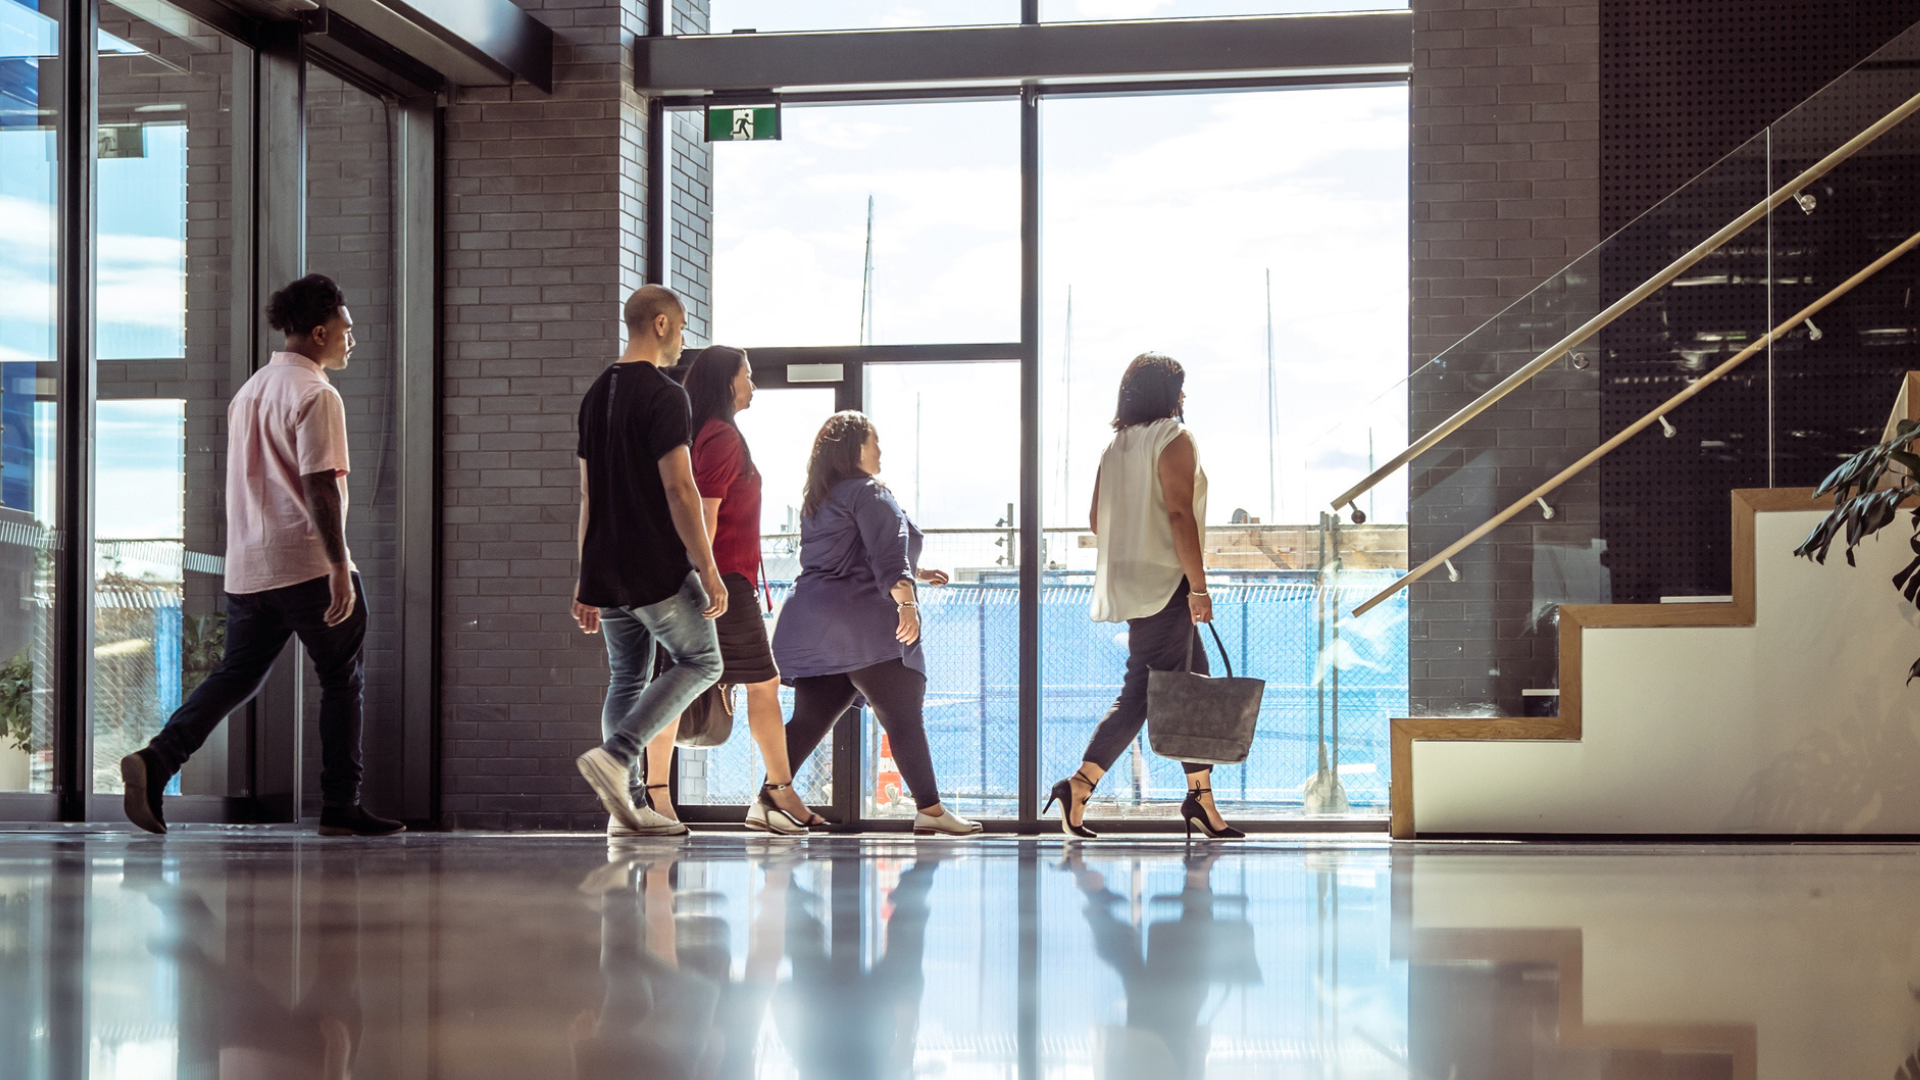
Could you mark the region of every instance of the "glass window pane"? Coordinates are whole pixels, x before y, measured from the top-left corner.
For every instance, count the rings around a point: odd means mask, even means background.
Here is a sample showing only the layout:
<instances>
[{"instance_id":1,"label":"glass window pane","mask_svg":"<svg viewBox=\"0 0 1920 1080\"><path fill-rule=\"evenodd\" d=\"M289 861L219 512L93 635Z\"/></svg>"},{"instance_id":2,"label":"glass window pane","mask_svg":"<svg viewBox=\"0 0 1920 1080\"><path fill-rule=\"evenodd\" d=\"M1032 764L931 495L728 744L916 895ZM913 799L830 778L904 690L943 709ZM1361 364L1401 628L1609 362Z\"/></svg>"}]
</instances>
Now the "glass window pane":
<instances>
[{"instance_id":1,"label":"glass window pane","mask_svg":"<svg viewBox=\"0 0 1920 1080\"><path fill-rule=\"evenodd\" d=\"M671 32L679 34L728 33L748 29L764 32L801 31L1019 23L1020 0L712 0L707 4L675 4Z\"/></svg>"},{"instance_id":2,"label":"glass window pane","mask_svg":"<svg viewBox=\"0 0 1920 1080\"><path fill-rule=\"evenodd\" d=\"M143 745L218 661L225 649L223 596L225 406L232 389L231 221L236 213L231 115L235 46L210 27L162 3L132 8L103 4L100 60L96 309L98 393L95 454L94 788L99 793L119 793L118 758ZM227 794L223 736L217 736L173 783L173 793Z\"/></svg>"},{"instance_id":3,"label":"glass window pane","mask_svg":"<svg viewBox=\"0 0 1920 1080\"><path fill-rule=\"evenodd\" d=\"M306 74L307 270L331 277L341 287L354 323L355 344L346 369L329 374L345 403L352 468L346 538L365 593L369 612L365 647L363 748L366 802L374 812L398 810L383 805L383 793L399 793L401 677L399 598L397 583L399 492L397 482L398 327L394 279L394 137L397 120L393 104L311 65ZM320 762L318 720L321 692L313 668L303 667L306 734L303 747L309 813L318 813Z\"/></svg>"},{"instance_id":4,"label":"glass window pane","mask_svg":"<svg viewBox=\"0 0 1920 1080\"><path fill-rule=\"evenodd\" d=\"M1018 106L1012 101L785 108L781 141L701 143L699 117L673 124L673 252L668 283L695 299L712 292L711 325L702 325L697 303L690 326L695 338L748 347L1012 341L1018 338L1019 243Z\"/></svg>"},{"instance_id":5,"label":"glass window pane","mask_svg":"<svg viewBox=\"0 0 1920 1080\"><path fill-rule=\"evenodd\" d=\"M57 362L56 341L58 102L52 91L58 84L58 20L16 0L0 0L0 145L0 666L0 792L51 792L50 655L55 468Z\"/></svg>"},{"instance_id":6,"label":"glass window pane","mask_svg":"<svg viewBox=\"0 0 1920 1080\"><path fill-rule=\"evenodd\" d=\"M1352 474L1303 459L1303 449L1357 402L1406 371L1407 93L1403 88L1356 89L1050 100L1044 104L1044 275L1043 379L1049 568L1042 651L1042 783L1071 774L1094 724L1118 692L1128 644L1125 625L1090 622L1088 611L1096 552L1086 517L1121 375L1132 356L1151 349L1168 353L1185 366L1186 415L1210 483L1204 543L1217 625L1239 672L1268 680L1259 735L1248 763L1214 770L1213 786L1228 814L1299 812L1326 733L1327 771L1341 778L1354 807L1385 810L1386 720L1406 706L1405 620L1336 624L1335 591L1404 566L1404 525L1345 530L1343 545L1399 549L1380 570L1350 569L1338 582L1320 574L1317 528L1332 477ZM1178 764L1149 754L1141 738L1101 786L1096 814L1169 813L1185 787Z\"/></svg>"},{"instance_id":7,"label":"glass window pane","mask_svg":"<svg viewBox=\"0 0 1920 1080\"><path fill-rule=\"evenodd\" d=\"M873 419L882 449L882 477L913 520L927 533L920 568L946 570L951 584L919 589L927 680L924 719L942 801L966 816L1011 817L1018 811L1018 533L1013 514L1019 495L1019 364L1007 362L957 364L869 364L865 370L867 411ZM890 753L891 745L868 710L861 814L871 817L909 816L915 807Z\"/></svg>"},{"instance_id":8,"label":"glass window pane","mask_svg":"<svg viewBox=\"0 0 1920 1080\"><path fill-rule=\"evenodd\" d=\"M1047 22L1130 20L1345 12L1352 11L1405 10L1411 5L1404 0L1249 0L1041 0L1041 20Z\"/></svg>"}]
</instances>

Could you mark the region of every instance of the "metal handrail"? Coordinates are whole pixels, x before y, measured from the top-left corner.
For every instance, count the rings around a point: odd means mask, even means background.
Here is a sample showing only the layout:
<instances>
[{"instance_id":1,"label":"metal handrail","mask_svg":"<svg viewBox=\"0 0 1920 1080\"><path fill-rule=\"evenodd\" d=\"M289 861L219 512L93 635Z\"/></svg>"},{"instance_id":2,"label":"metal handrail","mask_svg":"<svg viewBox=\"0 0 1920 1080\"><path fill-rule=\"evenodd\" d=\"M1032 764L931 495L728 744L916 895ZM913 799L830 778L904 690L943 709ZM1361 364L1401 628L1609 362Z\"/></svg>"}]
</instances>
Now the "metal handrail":
<instances>
[{"instance_id":1,"label":"metal handrail","mask_svg":"<svg viewBox=\"0 0 1920 1080\"><path fill-rule=\"evenodd\" d=\"M1335 510L1347 506L1378 483L1529 381L1542 370L1627 312L1708 255L1788 201L1812 183L1920 109L1920 94L1916 94L1685 254L1418 439L1331 502Z\"/></svg>"},{"instance_id":2,"label":"metal handrail","mask_svg":"<svg viewBox=\"0 0 1920 1080\"><path fill-rule=\"evenodd\" d=\"M1920 244L1920 231L1909 238L1709 372L1538 487L1353 610L1357 617L1417 580L1528 507L1631 438L1660 420L1665 414L1695 396L1760 351Z\"/></svg>"}]
</instances>

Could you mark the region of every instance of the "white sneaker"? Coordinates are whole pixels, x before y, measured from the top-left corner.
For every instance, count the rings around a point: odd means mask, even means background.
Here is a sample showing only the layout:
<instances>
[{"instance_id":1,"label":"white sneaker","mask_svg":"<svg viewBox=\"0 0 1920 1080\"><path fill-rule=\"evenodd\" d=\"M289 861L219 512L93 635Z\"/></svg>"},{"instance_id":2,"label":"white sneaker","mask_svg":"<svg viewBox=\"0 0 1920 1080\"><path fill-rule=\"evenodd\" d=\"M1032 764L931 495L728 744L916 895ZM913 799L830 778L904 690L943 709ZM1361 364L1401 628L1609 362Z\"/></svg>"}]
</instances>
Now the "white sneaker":
<instances>
[{"instance_id":1,"label":"white sneaker","mask_svg":"<svg viewBox=\"0 0 1920 1080\"><path fill-rule=\"evenodd\" d=\"M610 840L635 837L681 836L689 833L688 827L683 823L667 817L647 807L632 807L633 811L642 824L638 829L624 824L617 815L610 816L606 834Z\"/></svg>"},{"instance_id":2,"label":"white sneaker","mask_svg":"<svg viewBox=\"0 0 1920 1080\"><path fill-rule=\"evenodd\" d=\"M649 813L633 806L628 792L629 768L600 747L596 747L577 757L575 764L611 816L638 835L659 835L649 829L641 814Z\"/></svg>"},{"instance_id":3,"label":"white sneaker","mask_svg":"<svg viewBox=\"0 0 1920 1080\"><path fill-rule=\"evenodd\" d=\"M929 815L923 812L916 812L913 830L916 836L968 836L984 832L983 824L956 815L944 808L939 815Z\"/></svg>"}]
</instances>

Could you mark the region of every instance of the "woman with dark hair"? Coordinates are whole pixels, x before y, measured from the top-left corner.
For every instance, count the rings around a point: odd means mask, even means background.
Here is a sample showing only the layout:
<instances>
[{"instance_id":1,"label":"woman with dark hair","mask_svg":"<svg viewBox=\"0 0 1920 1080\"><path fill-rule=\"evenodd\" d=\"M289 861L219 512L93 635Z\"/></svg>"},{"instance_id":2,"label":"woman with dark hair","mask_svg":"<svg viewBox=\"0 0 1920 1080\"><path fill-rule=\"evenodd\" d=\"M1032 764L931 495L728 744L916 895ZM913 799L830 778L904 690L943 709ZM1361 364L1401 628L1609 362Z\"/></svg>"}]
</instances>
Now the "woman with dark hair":
<instances>
[{"instance_id":1,"label":"woman with dark hair","mask_svg":"<svg viewBox=\"0 0 1920 1080\"><path fill-rule=\"evenodd\" d=\"M1086 804L1099 780L1137 736L1146 719L1148 672L1182 669L1191 655L1193 671L1204 674L1209 670L1196 626L1213 618L1202 558L1201 529L1206 514L1207 482L1192 435L1183 423L1184 371L1176 361L1158 353L1144 353L1132 360L1121 380L1112 441L1101 458L1089 524L1099 541L1091 614L1094 621L1128 623L1128 656L1122 690L1095 729L1076 774L1052 786L1048 808L1060 802L1062 832L1087 840L1097 835L1083 824ZM1183 763L1188 791L1180 812L1189 829L1215 839L1234 839L1245 834L1225 824L1211 798L1210 765Z\"/></svg>"},{"instance_id":2,"label":"woman with dark hair","mask_svg":"<svg viewBox=\"0 0 1920 1080\"><path fill-rule=\"evenodd\" d=\"M844 411L829 417L817 436L810 455L801 519L800 574L778 622L772 646L782 672L794 685L794 710L787 731L787 758L797 769L859 695L866 699L890 739L894 760L916 801L915 834L943 836L971 835L983 827L946 810L940 802L922 715L926 678L915 583L947 584L945 572L918 569L923 536L879 480L880 450L873 424L859 411Z\"/></svg>"},{"instance_id":3,"label":"woman with dark hair","mask_svg":"<svg viewBox=\"0 0 1920 1080\"><path fill-rule=\"evenodd\" d=\"M793 788L778 697L780 678L769 643L764 614L756 595L760 574L761 478L734 417L751 406L755 388L748 356L743 350L717 345L706 348L684 369L683 384L689 396L693 431L692 466L717 567L729 594L727 611L715 622L724 666L720 684L744 686L749 727L766 769L766 779L748 812L746 825L755 830L792 835L827 823L810 811ZM646 804L668 817L678 818L666 794L678 719L660 732L646 749Z\"/></svg>"}]
</instances>

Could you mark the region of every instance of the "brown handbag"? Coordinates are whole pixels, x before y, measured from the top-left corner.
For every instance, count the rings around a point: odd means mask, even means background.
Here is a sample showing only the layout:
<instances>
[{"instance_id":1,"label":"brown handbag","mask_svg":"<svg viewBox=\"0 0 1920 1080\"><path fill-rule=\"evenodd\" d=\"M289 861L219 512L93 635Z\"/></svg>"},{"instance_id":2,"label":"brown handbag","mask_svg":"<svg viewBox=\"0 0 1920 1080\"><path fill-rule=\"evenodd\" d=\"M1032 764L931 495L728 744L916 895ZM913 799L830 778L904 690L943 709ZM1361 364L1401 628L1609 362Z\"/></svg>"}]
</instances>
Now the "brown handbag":
<instances>
[{"instance_id":1,"label":"brown handbag","mask_svg":"<svg viewBox=\"0 0 1920 1080\"><path fill-rule=\"evenodd\" d=\"M675 746L690 748L707 748L724 744L730 736L736 704L735 691L739 688L733 684L717 683L704 690L692 701L681 715L675 739ZM663 647L656 646L654 673L655 678L673 666L671 659Z\"/></svg>"},{"instance_id":2,"label":"brown handbag","mask_svg":"<svg viewBox=\"0 0 1920 1080\"><path fill-rule=\"evenodd\" d=\"M701 748L723 745L729 738L733 724L736 684L716 683L696 697L681 716L679 727L675 737L675 744L680 747Z\"/></svg>"},{"instance_id":3,"label":"brown handbag","mask_svg":"<svg viewBox=\"0 0 1920 1080\"><path fill-rule=\"evenodd\" d=\"M1182 669L1173 671L1149 671L1147 721L1150 748L1160 756L1196 764L1227 765L1243 763L1248 756L1254 737L1264 690L1264 680L1232 676L1231 662L1216 629L1208 623L1227 669L1227 677L1216 678L1191 672L1194 634L1189 635L1187 659Z\"/></svg>"}]
</instances>

